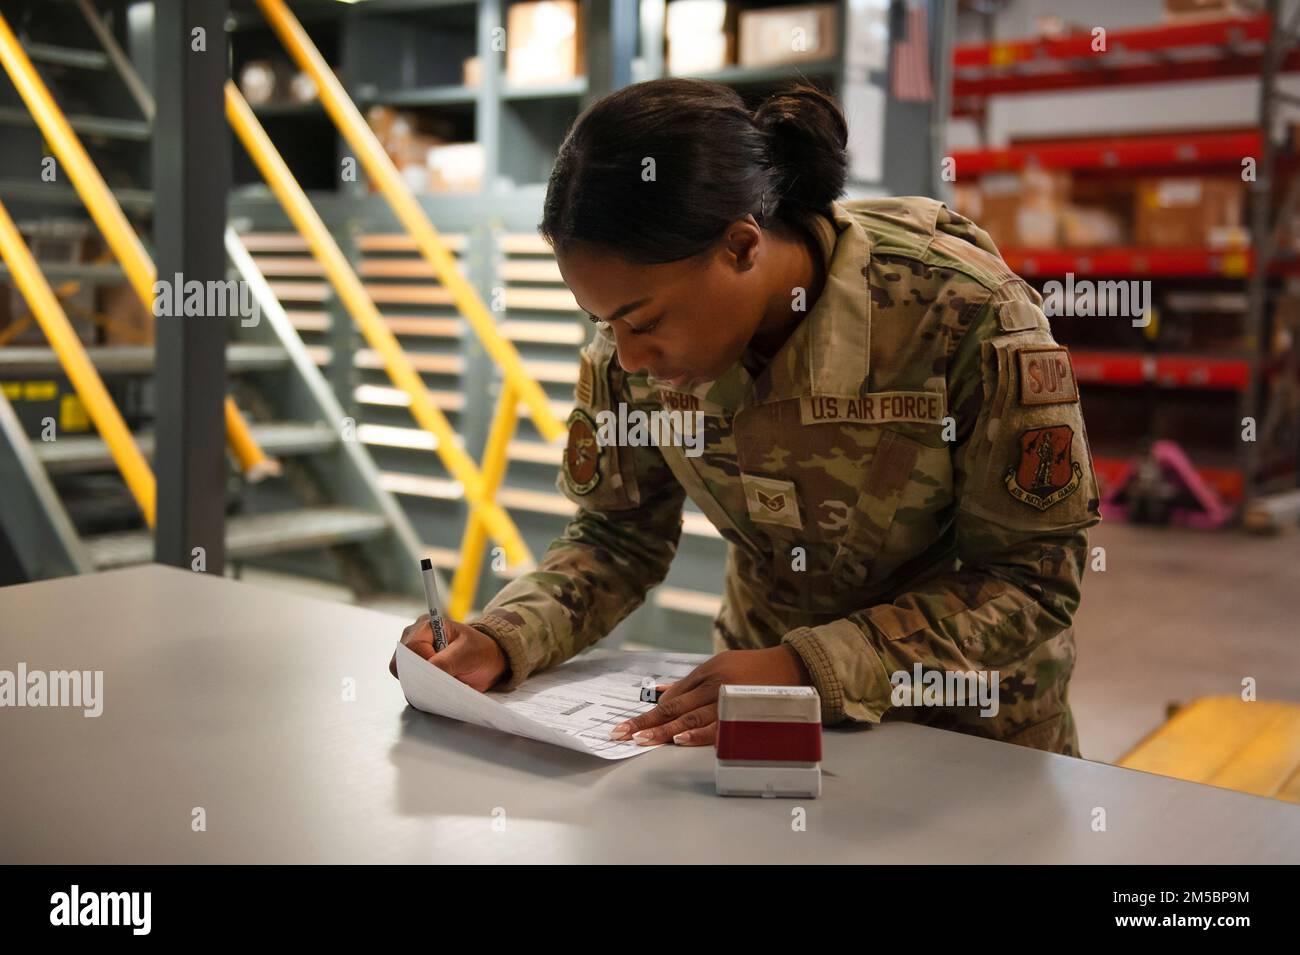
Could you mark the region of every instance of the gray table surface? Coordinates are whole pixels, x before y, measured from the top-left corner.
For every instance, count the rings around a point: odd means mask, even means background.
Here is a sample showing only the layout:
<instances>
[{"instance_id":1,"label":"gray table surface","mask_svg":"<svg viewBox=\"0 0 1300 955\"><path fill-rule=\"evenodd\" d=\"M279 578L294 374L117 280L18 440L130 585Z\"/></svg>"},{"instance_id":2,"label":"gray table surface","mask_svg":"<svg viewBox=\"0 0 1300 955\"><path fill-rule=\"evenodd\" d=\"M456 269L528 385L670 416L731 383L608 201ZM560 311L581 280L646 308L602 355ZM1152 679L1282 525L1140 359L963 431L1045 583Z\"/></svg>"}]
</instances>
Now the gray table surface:
<instances>
[{"instance_id":1,"label":"gray table surface","mask_svg":"<svg viewBox=\"0 0 1300 955\"><path fill-rule=\"evenodd\" d=\"M1193 862L1300 862L1300 806L903 723L825 732L823 798L813 800L723 799L713 793L713 750L670 747L615 763L421 713L410 708L386 666L405 619L180 570L151 566L0 589L0 669L104 671L104 715L88 720L79 709L0 707L0 862L91 863L200 862L824 862L828 863ZM193 808L205 809L207 831L192 831ZM1106 810L1107 832L1092 830L1096 807ZM343 683L355 679L356 701L344 701ZM798 808L806 812L804 832L792 826Z\"/></svg>"}]
</instances>

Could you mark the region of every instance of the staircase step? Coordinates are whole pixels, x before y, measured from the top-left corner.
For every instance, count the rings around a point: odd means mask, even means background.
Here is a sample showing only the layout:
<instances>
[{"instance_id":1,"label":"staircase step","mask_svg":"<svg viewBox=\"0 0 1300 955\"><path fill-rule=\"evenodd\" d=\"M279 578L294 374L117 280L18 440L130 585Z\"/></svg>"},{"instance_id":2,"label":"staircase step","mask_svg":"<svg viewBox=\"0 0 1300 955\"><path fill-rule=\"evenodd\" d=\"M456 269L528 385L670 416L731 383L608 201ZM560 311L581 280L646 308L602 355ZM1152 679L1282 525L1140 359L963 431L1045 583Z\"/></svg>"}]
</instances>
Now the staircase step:
<instances>
[{"instance_id":1,"label":"staircase step","mask_svg":"<svg viewBox=\"0 0 1300 955\"><path fill-rule=\"evenodd\" d=\"M8 179L0 179L0 198L13 202L29 201L78 207L84 207L83 200L72 187ZM147 211L153 207L153 195L147 189L111 189L113 196L124 209L130 211Z\"/></svg>"},{"instance_id":2,"label":"staircase step","mask_svg":"<svg viewBox=\"0 0 1300 955\"><path fill-rule=\"evenodd\" d=\"M66 117L69 124L78 135L145 142L149 140L151 134L150 125L147 121L83 115ZM14 107L0 107L0 124L37 128L36 122L25 109Z\"/></svg>"},{"instance_id":3,"label":"staircase step","mask_svg":"<svg viewBox=\"0 0 1300 955\"><path fill-rule=\"evenodd\" d=\"M46 279L52 283L72 280L104 284L120 284L125 282L125 272L121 266L115 263L66 263L40 262L40 268ZM12 283L11 270L7 264L0 262L0 280Z\"/></svg>"},{"instance_id":4,"label":"staircase step","mask_svg":"<svg viewBox=\"0 0 1300 955\"><path fill-rule=\"evenodd\" d=\"M106 69L112 64L108 54L100 50L71 47L29 41L23 44L25 51L34 62L84 69L99 70Z\"/></svg>"},{"instance_id":5,"label":"staircase step","mask_svg":"<svg viewBox=\"0 0 1300 955\"><path fill-rule=\"evenodd\" d=\"M106 444L97 434L61 437L51 442L32 442L37 457L51 474L68 474L112 469L115 465ZM254 439L269 454L275 456L309 455L325 451L337 445L338 435L325 423L291 422L249 423ZM135 435L137 444L146 457L152 459L154 448L154 434L146 432Z\"/></svg>"},{"instance_id":6,"label":"staircase step","mask_svg":"<svg viewBox=\"0 0 1300 955\"><path fill-rule=\"evenodd\" d=\"M386 533L389 523L380 515L359 509L342 507L322 507L234 517L227 521L227 559L243 559L277 553L311 549L372 539ZM106 569L150 562L153 558L153 539L149 531L133 531L86 537L84 542L96 567Z\"/></svg>"},{"instance_id":7,"label":"staircase step","mask_svg":"<svg viewBox=\"0 0 1300 955\"><path fill-rule=\"evenodd\" d=\"M52 348L35 346L7 346L0 350L0 379L14 379L62 374L62 368L57 355ZM154 346L109 346L87 348L86 352L92 363L103 375L136 375L152 373L154 366ZM232 373L277 370L288 366L288 356L283 348L273 345L233 344L227 346L227 370Z\"/></svg>"}]
</instances>

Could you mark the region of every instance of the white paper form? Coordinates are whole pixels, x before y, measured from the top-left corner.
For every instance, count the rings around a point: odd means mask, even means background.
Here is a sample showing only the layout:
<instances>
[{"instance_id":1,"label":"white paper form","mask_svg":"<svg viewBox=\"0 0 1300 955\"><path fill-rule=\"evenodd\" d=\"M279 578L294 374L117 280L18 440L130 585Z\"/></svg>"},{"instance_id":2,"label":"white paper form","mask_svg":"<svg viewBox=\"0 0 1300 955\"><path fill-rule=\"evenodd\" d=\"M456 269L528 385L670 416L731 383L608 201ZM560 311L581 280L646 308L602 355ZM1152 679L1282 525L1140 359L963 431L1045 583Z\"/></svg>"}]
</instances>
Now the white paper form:
<instances>
[{"instance_id":1,"label":"white paper form","mask_svg":"<svg viewBox=\"0 0 1300 955\"><path fill-rule=\"evenodd\" d=\"M658 748L609 739L610 730L623 721L652 709L654 704L640 702L640 691L646 678L662 685L682 678L710 656L706 654L591 649L558 666L531 677L512 693L478 692L438 668L401 643L397 648L397 666L402 689L411 705L420 710L552 744L607 759L623 759Z\"/></svg>"}]
</instances>

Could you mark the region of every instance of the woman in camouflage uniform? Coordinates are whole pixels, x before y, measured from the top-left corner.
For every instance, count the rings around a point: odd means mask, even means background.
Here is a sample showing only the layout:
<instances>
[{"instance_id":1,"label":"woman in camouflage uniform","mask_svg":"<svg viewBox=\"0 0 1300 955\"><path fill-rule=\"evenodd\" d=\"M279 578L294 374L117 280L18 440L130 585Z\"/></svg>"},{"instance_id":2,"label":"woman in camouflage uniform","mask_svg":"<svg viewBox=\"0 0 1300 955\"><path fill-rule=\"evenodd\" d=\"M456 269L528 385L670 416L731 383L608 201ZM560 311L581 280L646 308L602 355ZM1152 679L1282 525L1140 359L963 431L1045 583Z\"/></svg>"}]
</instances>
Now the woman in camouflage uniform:
<instances>
[{"instance_id":1,"label":"woman in camouflage uniform","mask_svg":"<svg viewBox=\"0 0 1300 955\"><path fill-rule=\"evenodd\" d=\"M732 90L699 80L673 79L632 85L599 101L581 115L560 149L548 188L540 232L553 246L564 280L599 329L584 350L559 487L579 511L532 571L507 584L472 624L454 624L451 645L435 657L424 618L404 632L403 642L476 689L513 688L535 671L559 663L608 634L665 577L679 541L684 499L689 497L728 542L724 602L712 630L716 655L666 691L655 709L614 730L639 742L705 745L715 741L717 688L724 683L813 685L820 695L824 724L905 719L1066 754L1079 753L1066 690L1076 654L1071 626L1088 552L1086 530L1100 520L1097 487L1068 353L1054 342L1037 293L1008 269L985 232L932 199L900 198L841 201L845 177L846 124L834 102L810 87L776 95L751 114ZM656 440L607 424L636 412L679 411L677 440Z\"/></svg>"}]
</instances>

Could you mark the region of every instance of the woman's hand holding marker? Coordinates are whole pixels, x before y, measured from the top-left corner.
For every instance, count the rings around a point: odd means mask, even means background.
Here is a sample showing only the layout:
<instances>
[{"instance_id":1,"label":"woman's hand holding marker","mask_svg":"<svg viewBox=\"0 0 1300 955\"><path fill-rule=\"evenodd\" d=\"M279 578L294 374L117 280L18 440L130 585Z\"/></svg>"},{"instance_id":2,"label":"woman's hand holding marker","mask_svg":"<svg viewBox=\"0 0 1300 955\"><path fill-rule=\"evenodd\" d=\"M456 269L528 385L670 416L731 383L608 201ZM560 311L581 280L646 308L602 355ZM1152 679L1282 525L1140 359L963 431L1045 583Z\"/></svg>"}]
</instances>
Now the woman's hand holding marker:
<instances>
[{"instance_id":1,"label":"woman's hand holding marker","mask_svg":"<svg viewBox=\"0 0 1300 955\"><path fill-rule=\"evenodd\" d=\"M480 692L488 690L499 681L508 668L508 661L496 642L475 628L452 621L443 614L436 576L431 559L426 558L421 560L421 571L429 612L417 619L416 623L404 630L401 642L441 669ZM390 665L390 673L398 676L395 653Z\"/></svg>"},{"instance_id":2,"label":"woman's hand holding marker","mask_svg":"<svg viewBox=\"0 0 1300 955\"><path fill-rule=\"evenodd\" d=\"M444 616L443 623L446 633L447 644L445 649L436 652L429 614L424 614L402 632L401 643L438 667L474 689L484 692L500 682L508 668L507 660L497 643L482 632L468 625L453 621ZM390 672L397 677L395 653L390 663Z\"/></svg>"},{"instance_id":3,"label":"woman's hand holding marker","mask_svg":"<svg viewBox=\"0 0 1300 955\"><path fill-rule=\"evenodd\" d=\"M642 745L655 745L671 741L680 745L712 745L716 742L718 713L717 702L720 687L725 684L760 685L812 685L811 677L797 652L787 644L765 649L725 651L710 658L685 677L667 686L654 709L614 728L610 737L617 740L630 740Z\"/></svg>"}]
</instances>

